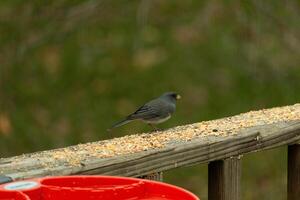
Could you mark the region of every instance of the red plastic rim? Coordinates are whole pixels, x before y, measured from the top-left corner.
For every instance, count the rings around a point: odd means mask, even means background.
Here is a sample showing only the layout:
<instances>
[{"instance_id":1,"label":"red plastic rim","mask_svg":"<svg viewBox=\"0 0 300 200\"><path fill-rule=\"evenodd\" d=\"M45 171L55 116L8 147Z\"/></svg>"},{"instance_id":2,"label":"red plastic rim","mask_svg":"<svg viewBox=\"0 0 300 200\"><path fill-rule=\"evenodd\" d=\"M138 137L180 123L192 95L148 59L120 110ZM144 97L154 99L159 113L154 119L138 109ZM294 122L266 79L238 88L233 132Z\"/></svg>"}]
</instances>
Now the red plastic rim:
<instances>
[{"instance_id":1,"label":"red plastic rim","mask_svg":"<svg viewBox=\"0 0 300 200\"><path fill-rule=\"evenodd\" d=\"M0 186L0 199L21 200L84 200L152 200L200 200L195 195L179 187L164 183L142 179L122 177L104 176L63 176L59 177L49 177L16 182L7 184ZM31 188L29 182L37 183L39 184L32 184ZM16 187L15 191L12 190Z\"/></svg>"}]
</instances>

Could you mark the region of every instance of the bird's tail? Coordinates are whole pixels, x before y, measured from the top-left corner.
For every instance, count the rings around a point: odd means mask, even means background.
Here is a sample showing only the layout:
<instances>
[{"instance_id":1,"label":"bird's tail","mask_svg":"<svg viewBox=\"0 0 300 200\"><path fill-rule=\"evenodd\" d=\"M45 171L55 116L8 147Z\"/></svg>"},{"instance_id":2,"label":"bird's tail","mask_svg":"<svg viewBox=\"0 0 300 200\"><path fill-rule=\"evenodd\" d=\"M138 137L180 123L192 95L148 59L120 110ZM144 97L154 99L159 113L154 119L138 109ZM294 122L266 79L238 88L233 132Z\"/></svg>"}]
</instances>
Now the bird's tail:
<instances>
[{"instance_id":1,"label":"bird's tail","mask_svg":"<svg viewBox=\"0 0 300 200\"><path fill-rule=\"evenodd\" d=\"M128 119L124 119L124 120L117 122L111 126L108 130L109 131L114 128L119 127L128 123L132 121L133 120Z\"/></svg>"}]
</instances>

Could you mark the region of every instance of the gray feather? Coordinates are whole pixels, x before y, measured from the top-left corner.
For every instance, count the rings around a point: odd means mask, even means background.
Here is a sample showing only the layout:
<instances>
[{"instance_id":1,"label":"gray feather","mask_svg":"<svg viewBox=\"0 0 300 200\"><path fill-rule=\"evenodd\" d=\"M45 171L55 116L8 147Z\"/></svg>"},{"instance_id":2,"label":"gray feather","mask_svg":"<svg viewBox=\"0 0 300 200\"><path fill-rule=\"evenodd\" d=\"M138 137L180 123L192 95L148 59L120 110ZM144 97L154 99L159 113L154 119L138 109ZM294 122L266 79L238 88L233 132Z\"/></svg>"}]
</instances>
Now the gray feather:
<instances>
[{"instance_id":1,"label":"gray feather","mask_svg":"<svg viewBox=\"0 0 300 200\"><path fill-rule=\"evenodd\" d=\"M174 112L175 112L176 106L177 94L172 92L167 92L169 93L165 93L159 97L150 101L139 108L133 113L128 116L123 120L112 125L111 129L114 128L121 126L130 122L134 120L141 120L147 123L151 124L160 123L169 119Z\"/></svg>"},{"instance_id":2,"label":"gray feather","mask_svg":"<svg viewBox=\"0 0 300 200\"><path fill-rule=\"evenodd\" d=\"M129 118L127 119L139 119L146 120L154 118L164 118L168 116L174 112L175 110L175 104L171 103L164 99L160 98L156 99L155 99L147 103L141 107L135 112L127 117Z\"/></svg>"},{"instance_id":3,"label":"gray feather","mask_svg":"<svg viewBox=\"0 0 300 200\"><path fill-rule=\"evenodd\" d=\"M117 122L110 127L112 128L109 128L109 130L114 128L119 127L128 123L132 121L133 120L128 119L124 119L124 120Z\"/></svg>"}]
</instances>

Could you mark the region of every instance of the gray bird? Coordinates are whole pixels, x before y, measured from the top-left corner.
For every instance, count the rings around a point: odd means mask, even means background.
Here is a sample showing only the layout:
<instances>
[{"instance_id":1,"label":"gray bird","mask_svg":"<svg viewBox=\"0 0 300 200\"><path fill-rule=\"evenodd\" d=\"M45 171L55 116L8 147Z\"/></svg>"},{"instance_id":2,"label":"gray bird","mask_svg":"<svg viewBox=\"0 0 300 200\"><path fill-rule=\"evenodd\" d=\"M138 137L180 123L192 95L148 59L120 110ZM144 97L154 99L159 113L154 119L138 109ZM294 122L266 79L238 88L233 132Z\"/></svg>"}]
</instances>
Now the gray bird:
<instances>
[{"instance_id":1,"label":"gray bird","mask_svg":"<svg viewBox=\"0 0 300 200\"><path fill-rule=\"evenodd\" d=\"M158 124L168 120L175 111L176 107L176 101L181 98L181 96L173 92L167 92L165 93L159 97L148 102L139 108L133 113L126 117L125 119L114 124L112 126L109 130L123 125L135 120L140 120L150 125L154 130L158 130L154 125L154 124Z\"/></svg>"}]
</instances>

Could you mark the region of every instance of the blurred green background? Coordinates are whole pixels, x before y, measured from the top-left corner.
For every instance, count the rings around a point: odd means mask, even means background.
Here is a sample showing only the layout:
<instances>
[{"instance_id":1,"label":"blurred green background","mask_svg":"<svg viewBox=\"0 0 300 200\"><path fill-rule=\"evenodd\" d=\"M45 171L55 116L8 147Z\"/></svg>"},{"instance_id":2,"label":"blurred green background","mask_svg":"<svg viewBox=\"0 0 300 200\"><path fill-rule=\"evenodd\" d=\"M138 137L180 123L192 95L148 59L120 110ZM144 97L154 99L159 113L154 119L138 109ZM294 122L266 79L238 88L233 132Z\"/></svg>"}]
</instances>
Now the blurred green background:
<instances>
[{"instance_id":1,"label":"blurred green background","mask_svg":"<svg viewBox=\"0 0 300 200\"><path fill-rule=\"evenodd\" d=\"M157 0L127 1L92 0L88 1L78 0L40 1L2 0L0 4L0 149L1 157L6 157L31 152L109 138L106 129L114 122L120 119L148 100L166 91L176 91L183 97L173 118L159 127L164 128L228 116L251 110L297 103L300 98L300 2L296 0L239 1L217 0L171 0L161 1ZM243 199L286 199L286 149L283 148L244 156L243 163ZM177 169L165 173L165 181L184 187L199 195L202 200L207 199L207 166L201 166ZM136 122L127 125L114 131L114 137L150 130L146 125Z\"/></svg>"}]
</instances>

